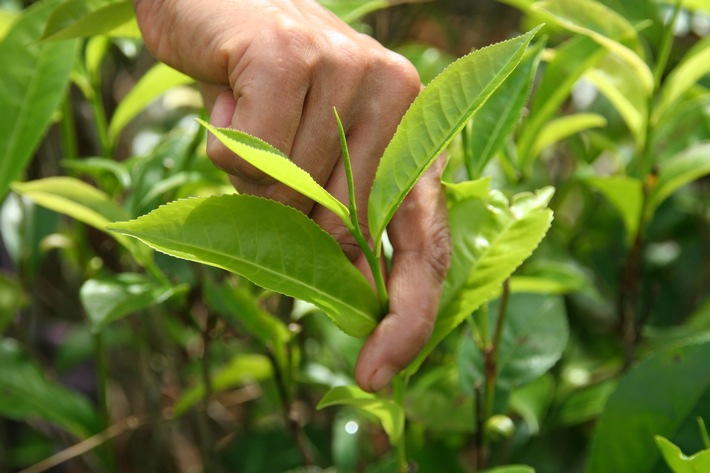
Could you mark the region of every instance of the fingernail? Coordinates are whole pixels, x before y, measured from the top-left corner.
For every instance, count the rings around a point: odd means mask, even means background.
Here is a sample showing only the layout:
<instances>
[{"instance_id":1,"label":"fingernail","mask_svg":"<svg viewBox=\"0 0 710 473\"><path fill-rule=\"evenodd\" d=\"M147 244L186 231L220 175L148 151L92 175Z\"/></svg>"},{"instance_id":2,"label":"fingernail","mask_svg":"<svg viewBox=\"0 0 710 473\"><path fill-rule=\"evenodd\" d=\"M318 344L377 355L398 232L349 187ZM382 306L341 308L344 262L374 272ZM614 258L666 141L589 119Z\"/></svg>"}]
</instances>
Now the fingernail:
<instances>
[{"instance_id":1,"label":"fingernail","mask_svg":"<svg viewBox=\"0 0 710 473\"><path fill-rule=\"evenodd\" d=\"M397 370L392 367L388 365L383 365L376 369L376 370L371 377L369 385L372 391L377 391L385 387L392 379L397 372Z\"/></svg>"}]
</instances>

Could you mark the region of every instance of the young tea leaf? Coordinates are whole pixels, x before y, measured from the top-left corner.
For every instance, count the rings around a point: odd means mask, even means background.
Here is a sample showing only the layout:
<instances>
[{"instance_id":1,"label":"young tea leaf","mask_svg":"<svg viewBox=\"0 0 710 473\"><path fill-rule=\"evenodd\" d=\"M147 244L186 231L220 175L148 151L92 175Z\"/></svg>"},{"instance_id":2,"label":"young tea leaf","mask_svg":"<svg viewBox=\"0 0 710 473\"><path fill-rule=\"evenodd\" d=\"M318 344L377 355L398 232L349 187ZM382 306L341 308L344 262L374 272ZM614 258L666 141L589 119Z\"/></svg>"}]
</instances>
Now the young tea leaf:
<instances>
[{"instance_id":1,"label":"young tea leaf","mask_svg":"<svg viewBox=\"0 0 710 473\"><path fill-rule=\"evenodd\" d=\"M703 450L689 457L683 454L680 448L664 437L660 436L656 436L655 441L662 454L665 461L674 473L701 473L710 471L710 450Z\"/></svg>"},{"instance_id":2,"label":"young tea leaf","mask_svg":"<svg viewBox=\"0 0 710 473\"><path fill-rule=\"evenodd\" d=\"M49 44L37 43L43 24L59 1L50 1L36 4L26 10L14 22L0 44L0 64L4 64L0 92L0 175L0 199L4 198L12 181L20 177L49 125L66 91L75 56L77 42L73 41Z\"/></svg>"},{"instance_id":3,"label":"young tea leaf","mask_svg":"<svg viewBox=\"0 0 710 473\"><path fill-rule=\"evenodd\" d=\"M613 176L609 177L594 177L585 180L589 185L600 191L620 214L625 227L627 244L631 244L637 233L641 220L643 209L643 186L642 182L634 178L623 176Z\"/></svg>"},{"instance_id":4,"label":"young tea leaf","mask_svg":"<svg viewBox=\"0 0 710 473\"><path fill-rule=\"evenodd\" d=\"M232 151L249 163L268 175L308 197L314 201L335 213L346 225L350 225L350 216L348 208L317 183L308 172L300 168L284 154L266 142L242 132L235 130L215 127L201 120L197 121L208 130Z\"/></svg>"},{"instance_id":5,"label":"young tea leaf","mask_svg":"<svg viewBox=\"0 0 710 473\"><path fill-rule=\"evenodd\" d=\"M396 210L419 178L453 139L463 128L470 118L500 85L519 63L538 28L524 35L474 52L454 62L425 88L406 113L382 157L371 192L368 205L369 228L375 242L379 242L386 227Z\"/></svg>"},{"instance_id":6,"label":"young tea leaf","mask_svg":"<svg viewBox=\"0 0 710 473\"><path fill-rule=\"evenodd\" d=\"M368 393L354 386L339 386L333 388L326 393L317 406L317 410L334 405L344 405L357 407L368 413L373 415L380 421L383 428L388 435L392 445L396 445L403 433L404 429L404 411L400 405L391 400L378 398L374 394Z\"/></svg>"},{"instance_id":7,"label":"young tea leaf","mask_svg":"<svg viewBox=\"0 0 710 473\"><path fill-rule=\"evenodd\" d=\"M606 119L601 115L590 113L581 113L573 115L567 116L550 121L541 129L527 157L531 160L535 159L545 148L565 139L580 132L593 128L606 126Z\"/></svg>"},{"instance_id":8,"label":"young tea leaf","mask_svg":"<svg viewBox=\"0 0 710 473\"><path fill-rule=\"evenodd\" d=\"M501 285L524 260L528 258L547 232L552 220L552 212L546 207L552 195L551 189L544 189L536 194L521 194L510 204L502 195L494 191L485 199L473 198L461 200L450 207L449 211L453 252L436 323L430 340L409 369L411 373L415 372L428 354L470 314L487 301L496 295Z\"/></svg>"},{"instance_id":9,"label":"young tea leaf","mask_svg":"<svg viewBox=\"0 0 710 473\"><path fill-rule=\"evenodd\" d=\"M370 333L379 319L379 304L374 292L365 278L346 257L337 242L304 214L274 201L246 195L226 195L217 197L185 199L173 202L133 221L114 223L108 227L112 231L137 238L155 249L173 256L214 266L242 275L258 285L311 303L319 307L345 332L353 336L362 337Z\"/></svg>"}]
</instances>

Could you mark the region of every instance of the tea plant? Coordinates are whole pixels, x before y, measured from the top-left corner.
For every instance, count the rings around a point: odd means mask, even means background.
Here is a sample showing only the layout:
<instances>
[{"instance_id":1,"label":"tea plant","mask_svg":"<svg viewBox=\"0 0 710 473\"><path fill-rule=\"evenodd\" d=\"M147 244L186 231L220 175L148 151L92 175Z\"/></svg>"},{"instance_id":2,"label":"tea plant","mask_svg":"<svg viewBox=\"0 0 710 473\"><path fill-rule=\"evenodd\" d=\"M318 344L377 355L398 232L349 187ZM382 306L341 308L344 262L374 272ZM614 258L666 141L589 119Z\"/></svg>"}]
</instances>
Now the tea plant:
<instances>
[{"instance_id":1,"label":"tea plant","mask_svg":"<svg viewBox=\"0 0 710 473\"><path fill-rule=\"evenodd\" d=\"M144 73L114 109L104 100L112 69L138 63L139 36L128 0L46 0L24 9L14 2L0 3L0 59L7 65L0 94L0 178L2 241L9 257L0 276L0 427L0 470L45 471L60 463L75 471L175 471L194 467L209 471L285 471L316 464L331 471L462 471L519 472L700 471L709 444L703 425L698 436L696 418L707 418L708 280L709 232L705 175L710 174L709 40L680 30L683 22L710 16L707 1L505 0L522 12L526 33L473 52L451 63L430 81L408 111L382 157L368 200L368 222L358 222L351 172L349 202L338 201L277 149L240 131L212 127L203 121L187 77L159 63ZM380 393L366 393L354 385L351 372L361 343L387 311L388 298L381 260L387 257L385 228L416 181L445 150L448 162L444 175L453 251L433 335L418 358ZM201 153L205 128L242 158L333 212L353 235L370 263L375 289L345 256L337 242L299 211L267 199L234 193ZM166 92L187 105L168 117L175 125L129 140ZM349 23L386 6L386 1L323 2ZM88 361L92 389L66 379ZM416 65L428 66L421 48L402 48ZM95 144L87 155L84 129L76 123L88 124ZM349 171L348 144L341 129L342 153ZM373 238L368 243L361 228L366 224Z\"/></svg>"}]
</instances>

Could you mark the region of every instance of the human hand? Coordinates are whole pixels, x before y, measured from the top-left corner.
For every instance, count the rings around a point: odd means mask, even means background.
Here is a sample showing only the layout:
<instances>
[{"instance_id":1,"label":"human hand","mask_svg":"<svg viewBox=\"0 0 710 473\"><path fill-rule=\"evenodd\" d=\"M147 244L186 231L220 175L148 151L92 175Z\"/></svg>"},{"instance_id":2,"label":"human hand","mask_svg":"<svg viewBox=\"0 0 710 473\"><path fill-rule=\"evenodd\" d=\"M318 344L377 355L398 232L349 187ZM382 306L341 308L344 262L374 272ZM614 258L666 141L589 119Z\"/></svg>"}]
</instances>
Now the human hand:
<instances>
[{"instance_id":1,"label":"human hand","mask_svg":"<svg viewBox=\"0 0 710 473\"><path fill-rule=\"evenodd\" d=\"M147 46L158 59L198 79L213 125L241 130L265 140L286 154L337 198L347 203L348 189L333 108L338 110L344 127L352 160L360 222L366 222L367 199L380 157L404 113L422 87L412 64L367 36L358 33L312 0L134 0L137 17ZM439 179L443 165L442 161L431 168L409 194L388 228L394 252L391 273L387 279L391 310L367 340L359 356L355 372L358 385L370 392L381 388L416 356L431 335L449 259L450 247L445 204ZM364 274L369 275L368 264L354 240L339 218L291 189L271 180L211 137L208 141L208 154L214 163L228 173L231 181L240 192L272 198L303 211L339 241L346 254Z\"/></svg>"}]
</instances>

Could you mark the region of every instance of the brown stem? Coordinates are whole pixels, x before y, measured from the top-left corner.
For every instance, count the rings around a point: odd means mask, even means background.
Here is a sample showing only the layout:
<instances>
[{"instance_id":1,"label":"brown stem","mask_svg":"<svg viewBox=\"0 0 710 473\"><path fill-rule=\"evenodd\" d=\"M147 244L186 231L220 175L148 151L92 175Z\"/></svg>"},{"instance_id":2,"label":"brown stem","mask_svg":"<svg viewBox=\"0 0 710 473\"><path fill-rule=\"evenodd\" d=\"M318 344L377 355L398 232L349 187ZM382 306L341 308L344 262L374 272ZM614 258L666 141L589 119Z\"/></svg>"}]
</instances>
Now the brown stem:
<instances>
[{"instance_id":1,"label":"brown stem","mask_svg":"<svg viewBox=\"0 0 710 473\"><path fill-rule=\"evenodd\" d=\"M485 468L486 450L484 439L484 424L485 420L484 407L483 390L479 381L474 386L475 399L474 401L476 430L476 434L474 439L475 443L475 471L481 471Z\"/></svg>"}]
</instances>

